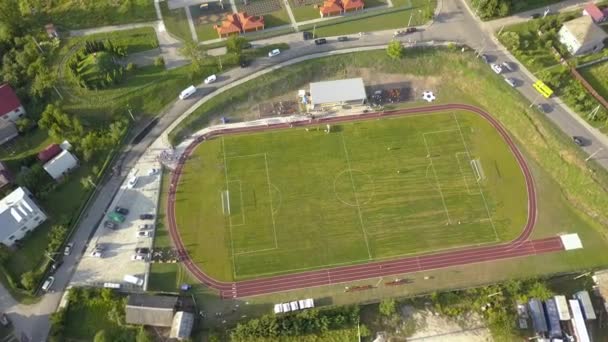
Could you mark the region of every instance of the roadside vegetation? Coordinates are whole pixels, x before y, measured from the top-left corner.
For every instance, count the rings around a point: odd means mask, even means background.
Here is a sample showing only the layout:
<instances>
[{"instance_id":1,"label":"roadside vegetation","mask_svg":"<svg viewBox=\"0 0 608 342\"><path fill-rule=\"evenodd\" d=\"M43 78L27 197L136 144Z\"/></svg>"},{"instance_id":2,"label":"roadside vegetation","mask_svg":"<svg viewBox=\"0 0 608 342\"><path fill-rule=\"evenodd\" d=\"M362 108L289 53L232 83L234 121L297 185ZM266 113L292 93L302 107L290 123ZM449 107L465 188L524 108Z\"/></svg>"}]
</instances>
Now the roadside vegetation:
<instances>
[{"instance_id":1,"label":"roadside vegetation","mask_svg":"<svg viewBox=\"0 0 608 342\"><path fill-rule=\"evenodd\" d=\"M608 60L603 62L579 69L579 71L583 76L602 97L608 100ZM608 58L608 49L605 49L605 54Z\"/></svg>"},{"instance_id":2,"label":"roadside vegetation","mask_svg":"<svg viewBox=\"0 0 608 342\"><path fill-rule=\"evenodd\" d=\"M488 20L508 16L517 13L535 9L538 8L540 15L545 10L544 6L550 5L558 2L562 0L527 0L523 1L519 0L466 0L470 2L471 8L476 11L478 16L483 20Z\"/></svg>"},{"instance_id":3,"label":"roadside vegetation","mask_svg":"<svg viewBox=\"0 0 608 342\"><path fill-rule=\"evenodd\" d=\"M558 39L558 32L564 22L580 16L578 12L572 13L567 13L556 15L551 15L543 19L537 19L505 28L498 37L505 47L529 70L545 83L572 109L591 124L604 132L608 132L608 109L604 108L594 97L590 95L580 82L571 75L570 70L582 62L588 62L593 59L598 59L608 56L608 48L595 54L579 58L572 57ZM600 109L595 116L590 118L589 114L599 105ZM567 63L561 63L562 55L567 59Z\"/></svg>"}]
</instances>

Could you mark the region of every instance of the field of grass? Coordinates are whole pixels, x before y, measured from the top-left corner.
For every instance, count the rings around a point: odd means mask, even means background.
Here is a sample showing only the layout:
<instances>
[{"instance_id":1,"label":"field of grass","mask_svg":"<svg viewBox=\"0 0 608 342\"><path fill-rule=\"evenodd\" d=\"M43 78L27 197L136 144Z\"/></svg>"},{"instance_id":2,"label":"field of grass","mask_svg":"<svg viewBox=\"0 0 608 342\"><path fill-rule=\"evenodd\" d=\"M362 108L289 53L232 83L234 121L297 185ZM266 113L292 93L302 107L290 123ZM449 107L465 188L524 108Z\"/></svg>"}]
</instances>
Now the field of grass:
<instances>
[{"instance_id":1,"label":"field of grass","mask_svg":"<svg viewBox=\"0 0 608 342\"><path fill-rule=\"evenodd\" d=\"M599 63L586 68L582 68L578 70L583 76L602 97L608 100L608 61L604 61L606 62Z\"/></svg>"},{"instance_id":2,"label":"field of grass","mask_svg":"<svg viewBox=\"0 0 608 342\"><path fill-rule=\"evenodd\" d=\"M46 19L45 23L53 21L60 29L76 29L109 25L128 24L136 22L149 21L157 20L153 2L146 0L116 1L104 0L59 0L41 6L41 15Z\"/></svg>"},{"instance_id":3,"label":"field of grass","mask_svg":"<svg viewBox=\"0 0 608 342\"><path fill-rule=\"evenodd\" d=\"M290 20L287 11L283 8L273 12L263 14L265 26L266 30L268 28L286 25L291 25Z\"/></svg>"},{"instance_id":4,"label":"field of grass","mask_svg":"<svg viewBox=\"0 0 608 342\"><path fill-rule=\"evenodd\" d=\"M186 13L184 8L172 10L168 9L168 2L164 1L159 3L161 10L163 18L164 23L168 32L178 38L184 40L192 40L192 36L190 30Z\"/></svg>"},{"instance_id":5,"label":"field of grass","mask_svg":"<svg viewBox=\"0 0 608 342\"><path fill-rule=\"evenodd\" d=\"M333 133L327 134L320 128L310 132L303 129L239 136L228 136L201 144L186 167L182 183L178 188L176 209L179 229L193 259L211 275L224 280L230 280L231 261L235 279L336 265L355 263L464 246L510 240L520 233L526 218L526 196L523 176L507 147L487 122L472 113L442 113L442 114L338 125ZM486 178L478 184L471 163L473 159L480 160Z\"/></svg>"}]
</instances>

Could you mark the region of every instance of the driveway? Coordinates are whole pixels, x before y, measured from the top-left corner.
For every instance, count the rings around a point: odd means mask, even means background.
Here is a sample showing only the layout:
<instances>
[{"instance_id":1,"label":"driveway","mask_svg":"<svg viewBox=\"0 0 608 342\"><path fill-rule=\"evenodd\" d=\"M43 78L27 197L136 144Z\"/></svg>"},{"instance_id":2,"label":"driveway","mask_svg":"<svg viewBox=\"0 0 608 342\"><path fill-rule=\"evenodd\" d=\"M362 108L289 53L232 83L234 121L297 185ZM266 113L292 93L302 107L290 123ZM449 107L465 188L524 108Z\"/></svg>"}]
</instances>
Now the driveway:
<instances>
[{"instance_id":1,"label":"driveway","mask_svg":"<svg viewBox=\"0 0 608 342\"><path fill-rule=\"evenodd\" d=\"M23 332L34 341L42 341L47 337L49 326L48 317L56 308L59 303L62 289L66 287L83 252L91 236L101 220L127 174L152 143L163 134L170 125L201 104L204 96L223 86L232 85L264 69L274 69L277 64L317 53L332 54L341 49L363 50L367 48L381 48L393 38L391 30L366 34L362 36L351 35L349 41L339 43L333 38L329 38L329 44L318 46L308 41L302 41L299 33L252 42L256 45L280 42L288 42L291 48L272 58L262 58L255 60L249 68L236 68L219 75L217 83L209 85L199 84L197 93L183 101L177 100L168 105L158 122L142 140L135 144L128 145L120 155L117 162L118 171L113 174L102 184L97 185L98 193L88 208L72 240L75 244L74 253L65 259L65 263L56 274L55 288L57 292L45 295L40 303L29 306L20 305L14 302L0 285L0 311L8 312L15 324L18 334ZM462 1L440 0L440 10L437 14L433 23L414 34L400 38L403 42L426 41L453 41L468 45L475 49L479 49L499 60L507 60L516 64L516 60L495 42L489 30L476 20L470 11ZM605 136L590 129L582 119L562 105L558 99L550 99L545 102L555 108L548 117L567 134L586 136L590 141L590 145L583 148L587 153L592 153L602 146L608 146ZM530 86L535 79L521 66L511 76L524 83L516 89L531 102L535 100L537 92ZM596 156L599 163L608 169L608 147Z\"/></svg>"}]
</instances>

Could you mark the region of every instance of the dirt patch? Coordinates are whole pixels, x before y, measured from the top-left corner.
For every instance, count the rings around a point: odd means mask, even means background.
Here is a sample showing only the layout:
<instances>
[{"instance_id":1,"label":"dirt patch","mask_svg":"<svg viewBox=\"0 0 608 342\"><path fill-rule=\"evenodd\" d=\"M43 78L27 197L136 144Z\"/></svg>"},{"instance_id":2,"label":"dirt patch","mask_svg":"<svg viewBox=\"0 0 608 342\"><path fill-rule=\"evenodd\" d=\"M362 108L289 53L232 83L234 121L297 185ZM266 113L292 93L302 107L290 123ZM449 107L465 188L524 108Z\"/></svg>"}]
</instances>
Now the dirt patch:
<instances>
[{"instance_id":1,"label":"dirt patch","mask_svg":"<svg viewBox=\"0 0 608 342\"><path fill-rule=\"evenodd\" d=\"M473 342L492 341L491 333L483 324L482 319L476 315L470 315L457 321L452 320L444 316L439 315L428 310L417 310L410 306L401 307L401 313L405 320L415 323L414 333L407 338L408 342L418 340L428 342L452 341Z\"/></svg>"},{"instance_id":2,"label":"dirt patch","mask_svg":"<svg viewBox=\"0 0 608 342\"><path fill-rule=\"evenodd\" d=\"M434 90L436 91L440 83L440 78L436 76L424 76L424 77L408 74L396 74L380 73L370 68L348 68L346 72L345 78L355 77L359 77L363 78L365 86L372 87L377 89L410 88L412 89L412 94L416 96L427 90Z\"/></svg>"}]
</instances>

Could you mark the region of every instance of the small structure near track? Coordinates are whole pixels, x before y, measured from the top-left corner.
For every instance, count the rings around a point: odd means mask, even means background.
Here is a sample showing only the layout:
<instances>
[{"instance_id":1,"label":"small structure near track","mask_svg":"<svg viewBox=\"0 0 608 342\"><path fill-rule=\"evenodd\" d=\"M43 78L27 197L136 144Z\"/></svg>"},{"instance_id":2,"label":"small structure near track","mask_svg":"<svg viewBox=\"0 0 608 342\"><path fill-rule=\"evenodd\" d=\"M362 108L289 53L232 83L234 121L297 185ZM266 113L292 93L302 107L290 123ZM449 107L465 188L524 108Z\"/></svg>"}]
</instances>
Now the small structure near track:
<instances>
[{"instance_id":1,"label":"small structure near track","mask_svg":"<svg viewBox=\"0 0 608 342\"><path fill-rule=\"evenodd\" d=\"M274 305L274 314L282 313L286 313L305 309L314 308L314 301L311 297L307 299L299 300L286 303L280 303Z\"/></svg>"},{"instance_id":2,"label":"small structure near track","mask_svg":"<svg viewBox=\"0 0 608 342\"><path fill-rule=\"evenodd\" d=\"M310 83L310 97L308 109L311 110L319 110L323 108L340 106L345 105L363 105L367 99L364 83L362 78L351 78L353 79L336 80L332 81L318 82Z\"/></svg>"}]
</instances>

